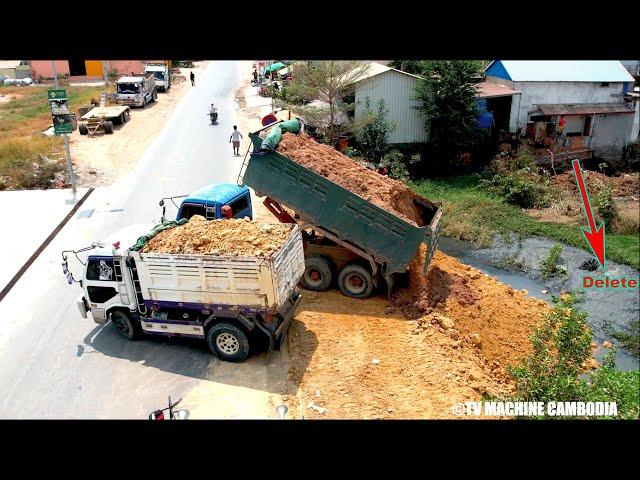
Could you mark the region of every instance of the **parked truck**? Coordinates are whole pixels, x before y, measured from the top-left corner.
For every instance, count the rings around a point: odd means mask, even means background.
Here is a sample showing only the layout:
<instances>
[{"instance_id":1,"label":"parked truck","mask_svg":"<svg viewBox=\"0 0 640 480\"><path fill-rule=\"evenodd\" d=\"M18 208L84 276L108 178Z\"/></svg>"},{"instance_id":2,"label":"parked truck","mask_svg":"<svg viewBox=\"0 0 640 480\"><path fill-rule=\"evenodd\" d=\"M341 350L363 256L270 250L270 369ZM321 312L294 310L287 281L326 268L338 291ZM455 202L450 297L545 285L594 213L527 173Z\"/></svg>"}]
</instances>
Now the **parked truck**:
<instances>
[{"instance_id":1,"label":"parked truck","mask_svg":"<svg viewBox=\"0 0 640 480\"><path fill-rule=\"evenodd\" d=\"M171 86L171 76L169 66L165 63L150 63L145 65L144 72L147 73L152 73L154 77L156 88L164 92L166 92Z\"/></svg>"},{"instance_id":2,"label":"parked truck","mask_svg":"<svg viewBox=\"0 0 640 480\"><path fill-rule=\"evenodd\" d=\"M144 107L148 104L157 100L157 93L155 79L153 73L144 73L140 74L135 74L120 77L116 82L116 101L121 105Z\"/></svg>"},{"instance_id":3,"label":"parked truck","mask_svg":"<svg viewBox=\"0 0 640 480\"><path fill-rule=\"evenodd\" d=\"M415 201L422 214L421 226L416 226L392 214L274 150L263 150L259 132L274 127L274 123L249 135L254 150L241 169L237 184L252 187L258 196L266 196L263 203L281 222L298 224L302 232L306 267L300 282L304 288L315 291L324 291L336 284L344 295L360 299L368 298L378 286L386 286L389 296L396 280L405 274L421 243L427 245L427 254L423 267L425 274L436 250L442 225L443 204L418 196ZM189 203L198 205L206 203L206 196L194 192L188 199ZM178 212L177 219L184 218L189 209L184 209L185 199ZM215 188L215 184L202 189L203 193Z\"/></svg>"},{"instance_id":4,"label":"parked truck","mask_svg":"<svg viewBox=\"0 0 640 480\"><path fill-rule=\"evenodd\" d=\"M223 360L237 362L245 360L252 349L268 348L268 354L279 347L292 318L296 315L302 297L296 285L304 272L304 257L301 233L297 225L292 225L284 244L269 257L236 256L232 257L208 254L143 253L137 241L151 230L154 225L133 225L83 249L64 251L62 267L69 283L79 283L83 291L76 302L83 319L90 313L95 323L103 324L110 320L123 337L133 341L144 334L199 338L205 340L210 350ZM68 258L73 253L82 265L82 272L78 281L69 269Z\"/></svg>"}]
</instances>

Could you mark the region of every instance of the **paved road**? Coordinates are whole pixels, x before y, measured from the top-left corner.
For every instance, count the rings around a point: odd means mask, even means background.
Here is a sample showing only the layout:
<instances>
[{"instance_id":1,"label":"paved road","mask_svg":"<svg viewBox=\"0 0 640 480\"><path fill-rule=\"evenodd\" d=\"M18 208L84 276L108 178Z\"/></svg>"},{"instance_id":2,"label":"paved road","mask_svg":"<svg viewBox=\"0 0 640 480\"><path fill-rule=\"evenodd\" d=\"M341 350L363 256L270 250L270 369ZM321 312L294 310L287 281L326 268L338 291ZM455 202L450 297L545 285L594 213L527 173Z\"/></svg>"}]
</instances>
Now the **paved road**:
<instances>
[{"instance_id":1,"label":"paved road","mask_svg":"<svg viewBox=\"0 0 640 480\"><path fill-rule=\"evenodd\" d=\"M203 342L182 340L150 339L132 343L119 337L111 325L102 326L81 318L75 305L75 299L81 292L77 285L68 285L62 275L60 252L64 249L82 247L132 223L150 223L159 218L158 200L164 196L186 193L208 183L219 182L235 182L242 158L233 157L229 137L235 117L234 91L239 80L238 64L233 62L212 62L196 80L196 84L180 103L162 131L140 160L133 173L110 187L97 189L0 304L0 418L145 418L149 411L165 405L167 395L178 397L211 385L226 405L209 405L208 415L223 417L243 416L245 411L230 408L234 395L242 395L251 388L253 403L265 403L275 379L279 378L281 366L264 367L259 356L239 367L219 361L209 353ZM206 107L213 101L217 104L220 113L219 126L210 126ZM249 405L255 412L264 406Z\"/></svg>"}]
</instances>

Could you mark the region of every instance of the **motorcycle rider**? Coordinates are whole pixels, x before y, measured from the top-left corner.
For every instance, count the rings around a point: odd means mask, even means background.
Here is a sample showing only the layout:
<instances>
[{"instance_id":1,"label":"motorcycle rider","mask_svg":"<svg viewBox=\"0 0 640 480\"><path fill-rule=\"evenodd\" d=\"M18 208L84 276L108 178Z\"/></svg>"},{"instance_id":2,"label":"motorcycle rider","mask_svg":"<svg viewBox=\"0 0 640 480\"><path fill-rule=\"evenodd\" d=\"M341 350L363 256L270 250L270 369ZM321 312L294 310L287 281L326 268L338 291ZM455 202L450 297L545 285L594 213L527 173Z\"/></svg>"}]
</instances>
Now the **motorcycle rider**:
<instances>
[{"instance_id":1,"label":"motorcycle rider","mask_svg":"<svg viewBox=\"0 0 640 480\"><path fill-rule=\"evenodd\" d=\"M217 122L217 116L218 116L217 112L217 108L215 107L214 103L211 103L209 109L209 114L213 124L216 120Z\"/></svg>"}]
</instances>

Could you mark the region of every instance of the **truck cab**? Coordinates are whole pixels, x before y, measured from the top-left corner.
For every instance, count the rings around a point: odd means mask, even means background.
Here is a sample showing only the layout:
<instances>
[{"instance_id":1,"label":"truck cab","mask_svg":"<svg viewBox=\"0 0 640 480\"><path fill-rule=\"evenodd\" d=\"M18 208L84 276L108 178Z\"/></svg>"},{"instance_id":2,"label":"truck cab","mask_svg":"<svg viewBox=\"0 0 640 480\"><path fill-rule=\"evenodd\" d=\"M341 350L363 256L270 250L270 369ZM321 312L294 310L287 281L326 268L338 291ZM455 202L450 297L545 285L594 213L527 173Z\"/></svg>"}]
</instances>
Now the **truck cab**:
<instances>
[{"instance_id":1,"label":"truck cab","mask_svg":"<svg viewBox=\"0 0 640 480\"><path fill-rule=\"evenodd\" d=\"M96 243L86 250L90 252L82 263L83 269L80 276L83 293L76 302L81 315L84 319L90 313L94 322L100 324L105 324L112 312L136 310L136 301L133 280L124 265L125 259L121 257L122 251L134 244L139 237L153 229L154 224L136 224L123 229Z\"/></svg>"},{"instance_id":2,"label":"truck cab","mask_svg":"<svg viewBox=\"0 0 640 480\"><path fill-rule=\"evenodd\" d=\"M156 88L164 92L166 92L171 86L171 77L169 68L167 64L161 63L155 63L151 64L145 64L145 73L152 73L154 77L155 81Z\"/></svg>"},{"instance_id":3,"label":"truck cab","mask_svg":"<svg viewBox=\"0 0 640 480\"><path fill-rule=\"evenodd\" d=\"M197 190L189 195L184 196L170 197L167 199L183 198L179 206L176 205L178 209L176 220L189 219L194 215L200 215L209 220L227 218L241 218L248 217L253 220L253 215L250 191L248 187L234 184L211 184ZM164 217L165 209L164 198L159 202L163 209L163 219Z\"/></svg>"}]
</instances>

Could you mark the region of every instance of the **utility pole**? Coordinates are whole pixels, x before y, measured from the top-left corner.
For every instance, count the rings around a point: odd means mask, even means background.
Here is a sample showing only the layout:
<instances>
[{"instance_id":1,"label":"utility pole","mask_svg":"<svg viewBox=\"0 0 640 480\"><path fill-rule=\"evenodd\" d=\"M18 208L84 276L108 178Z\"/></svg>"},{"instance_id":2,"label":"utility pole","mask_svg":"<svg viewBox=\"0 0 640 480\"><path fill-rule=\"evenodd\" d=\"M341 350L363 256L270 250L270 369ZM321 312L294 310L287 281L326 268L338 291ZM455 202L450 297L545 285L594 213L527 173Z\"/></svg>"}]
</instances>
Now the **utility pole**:
<instances>
[{"instance_id":1,"label":"utility pole","mask_svg":"<svg viewBox=\"0 0 640 480\"><path fill-rule=\"evenodd\" d=\"M73 167L69 148L69 144L67 134L63 134L63 137L66 154L68 168L72 187L73 197L72 203L76 203L77 200L76 197L77 192L75 176L73 171ZM59 90L59 83L55 64L55 60L51 61L55 84L55 88Z\"/></svg>"}]
</instances>

